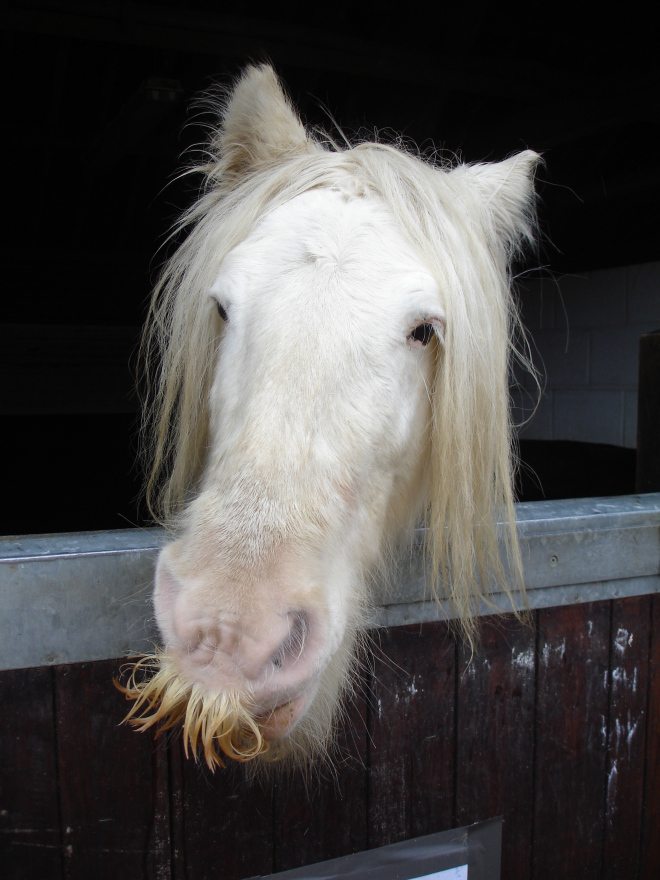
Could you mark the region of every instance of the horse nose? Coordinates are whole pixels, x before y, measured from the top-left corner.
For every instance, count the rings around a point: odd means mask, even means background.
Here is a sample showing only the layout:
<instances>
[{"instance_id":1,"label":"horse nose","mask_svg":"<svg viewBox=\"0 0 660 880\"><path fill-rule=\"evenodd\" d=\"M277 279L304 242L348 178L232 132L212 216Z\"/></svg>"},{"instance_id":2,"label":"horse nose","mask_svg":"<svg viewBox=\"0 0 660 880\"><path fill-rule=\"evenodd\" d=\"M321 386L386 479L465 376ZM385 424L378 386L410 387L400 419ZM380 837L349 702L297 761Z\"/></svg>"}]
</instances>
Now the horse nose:
<instances>
[{"instance_id":1,"label":"horse nose","mask_svg":"<svg viewBox=\"0 0 660 880\"><path fill-rule=\"evenodd\" d=\"M297 610L283 613L274 613L247 624L240 622L224 622L216 624L201 621L191 626L188 633L182 633L184 645L191 663L195 666L205 668L213 665L233 667L251 685L290 676L297 664L301 662L304 652L308 626L306 612Z\"/></svg>"},{"instance_id":2,"label":"horse nose","mask_svg":"<svg viewBox=\"0 0 660 880\"><path fill-rule=\"evenodd\" d=\"M171 543L161 551L156 570L154 602L158 624L168 653L173 657L183 677L210 692L219 692L230 689L246 693L260 706L269 706L278 695L295 693L317 677L325 661L326 641L318 610L287 602L266 584L247 601L236 601L231 589L232 582L215 596L205 585L177 573L175 568L177 545Z\"/></svg>"}]
</instances>

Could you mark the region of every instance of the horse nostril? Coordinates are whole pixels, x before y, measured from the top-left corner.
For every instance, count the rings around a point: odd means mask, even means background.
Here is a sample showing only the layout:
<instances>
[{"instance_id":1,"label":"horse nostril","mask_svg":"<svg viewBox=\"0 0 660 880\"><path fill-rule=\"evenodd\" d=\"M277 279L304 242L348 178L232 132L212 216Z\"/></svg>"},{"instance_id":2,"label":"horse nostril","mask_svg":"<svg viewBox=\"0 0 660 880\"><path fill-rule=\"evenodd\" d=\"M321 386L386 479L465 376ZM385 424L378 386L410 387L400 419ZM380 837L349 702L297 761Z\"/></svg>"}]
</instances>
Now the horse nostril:
<instances>
[{"instance_id":1,"label":"horse nostril","mask_svg":"<svg viewBox=\"0 0 660 880\"><path fill-rule=\"evenodd\" d=\"M291 665L301 658L304 651L309 625L306 612L298 611L290 614L291 621L289 632L270 661L273 667L279 670Z\"/></svg>"},{"instance_id":2,"label":"horse nostril","mask_svg":"<svg viewBox=\"0 0 660 880\"><path fill-rule=\"evenodd\" d=\"M208 662L217 653L219 645L219 634L214 630L209 630L201 628L196 628L190 635L185 645L186 652L193 660Z\"/></svg>"},{"instance_id":3,"label":"horse nostril","mask_svg":"<svg viewBox=\"0 0 660 880\"><path fill-rule=\"evenodd\" d=\"M271 613L254 625L237 622L197 620L190 621L186 627L181 627L179 634L179 651L196 675L202 671L210 675L213 669L219 678L246 681L252 686L273 680L274 675L280 684L303 674L310 641L311 625L310 616L304 611L292 610Z\"/></svg>"}]
</instances>

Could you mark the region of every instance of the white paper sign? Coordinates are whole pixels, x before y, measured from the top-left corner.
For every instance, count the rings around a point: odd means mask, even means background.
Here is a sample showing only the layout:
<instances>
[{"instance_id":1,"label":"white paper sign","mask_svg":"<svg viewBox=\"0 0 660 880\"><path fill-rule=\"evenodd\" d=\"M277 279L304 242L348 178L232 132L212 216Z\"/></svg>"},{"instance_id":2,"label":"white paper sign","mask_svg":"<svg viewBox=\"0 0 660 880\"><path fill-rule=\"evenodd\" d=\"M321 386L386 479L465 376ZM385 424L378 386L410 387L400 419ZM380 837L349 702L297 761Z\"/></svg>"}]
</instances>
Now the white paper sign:
<instances>
[{"instance_id":1,"label":"white paper sign","mask_svg":"<svg viewBox=\"0 0 660 880\"><path fill-rule=\"evenodd\" d=\"M411 878L411 880L468 880L468 865L463 865L436 872L415 878Z\"/></svg>"}]
</instances>

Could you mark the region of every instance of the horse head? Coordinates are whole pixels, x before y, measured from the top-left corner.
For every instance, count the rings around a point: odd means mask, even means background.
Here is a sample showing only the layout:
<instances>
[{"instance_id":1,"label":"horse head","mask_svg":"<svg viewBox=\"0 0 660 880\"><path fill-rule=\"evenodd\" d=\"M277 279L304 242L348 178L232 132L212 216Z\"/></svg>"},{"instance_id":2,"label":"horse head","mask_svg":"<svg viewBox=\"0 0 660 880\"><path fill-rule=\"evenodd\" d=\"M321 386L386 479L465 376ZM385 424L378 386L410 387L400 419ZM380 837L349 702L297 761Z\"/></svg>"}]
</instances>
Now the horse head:
<instances>
[{"instance_id":1,"label":"horse head","mask_svg":"<svg viewBox=\"0 0 660 880\"><path fill-rule=\"evenodd\" d=\"M249 67L225 101L203 168L205 184L201 197L181 223L190 229L155 290L144 349L159 362L152 404L153 454L150 494L173 538L159 554L153 600L164 647L160 653L137 663L124 690L135 702L128 716L140 729L183 723L185 748L201 749L212 769L225 755L237 759L315 754L326 748L342 692L350 683L357 639L369 621L369 581L386 564L397 543L421 521L427 524L431 586L446 582L469 637L474 606L494 578L505 583L520 570L511 487L511 433L508 411L508 366L516 317L509 289L510 258L533 233L532 175L538 156L528 151L496 164L440 166L389 144L364 143L342 150L307 133L269 66Z\"/></svg>"}]
</instances>

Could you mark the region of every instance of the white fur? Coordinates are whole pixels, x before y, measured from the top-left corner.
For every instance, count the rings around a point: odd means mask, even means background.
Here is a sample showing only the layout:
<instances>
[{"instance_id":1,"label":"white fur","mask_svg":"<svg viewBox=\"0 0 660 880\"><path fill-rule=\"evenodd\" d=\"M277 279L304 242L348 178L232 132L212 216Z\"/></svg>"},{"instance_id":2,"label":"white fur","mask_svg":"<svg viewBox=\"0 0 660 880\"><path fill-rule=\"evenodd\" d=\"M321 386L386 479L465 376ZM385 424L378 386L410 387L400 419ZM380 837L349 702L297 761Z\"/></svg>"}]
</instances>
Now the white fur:
<instances>
[{"instance_id":1,"label":"white fur","mask_svg":"<svg viewBox=\"0 0 660 880\"><path fill-rule=\"evenodd\" d=\"M146 343L147 354L159 349L162 363L154 397L154 456L151 490L160 484L159 504L177 539L163 551L156 586L156 609L169 654L177 657L182 673L213 691L231 687L267 709L292 699L292 720L271 732L282 748L310 750L326 742L340 692L347 682L356 635L364 625L369 575L383 563L397 540L422 518L429 524L431 586L446 578L469 636L471 610L494 580L519 579L520 567L512 504L507 372L515 314L509 293L508 263L521 241L532 236L531 175L538 157L529 151L499 164L438 168L392 147L369 143L341 152L326 149L306 135L269 67L249 68L229 99L206 167L207 191L185 220L194 225L156 291ZM410 337L413 329L424 323L433 325L435 337L426 347ZM217 315L217 303L227 312L226 327ZM305 633L291 644L297 626Z\"/></svg>"}]
</instances>

